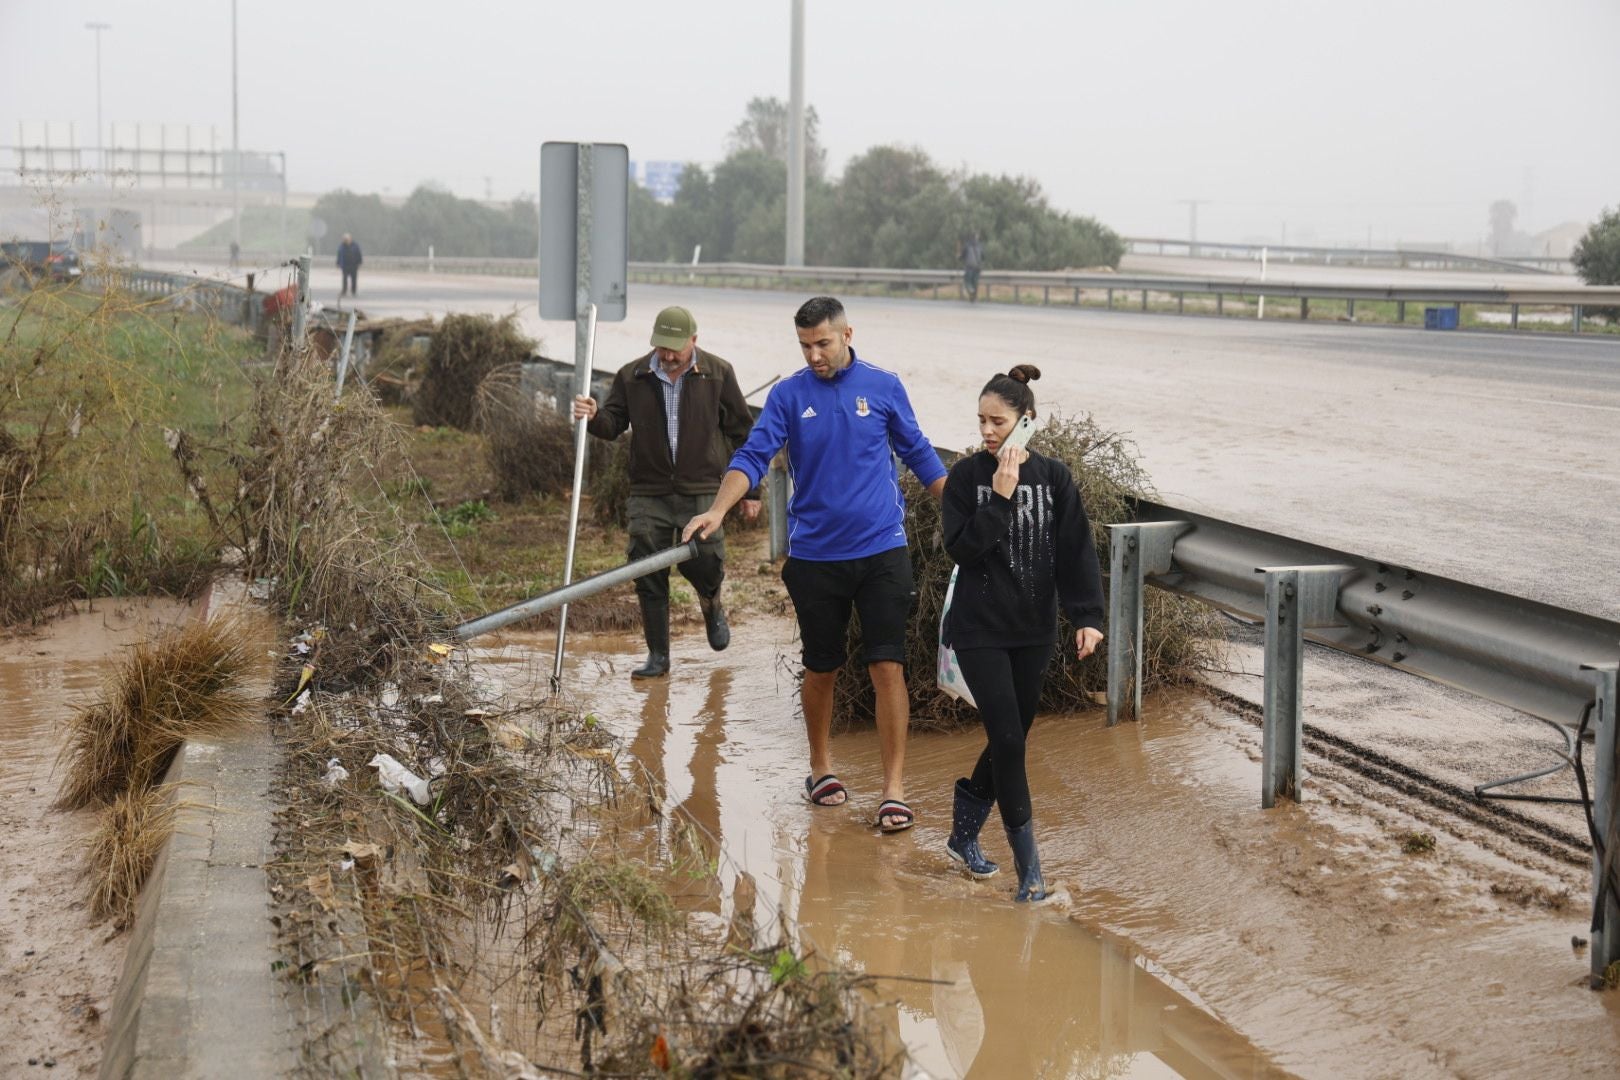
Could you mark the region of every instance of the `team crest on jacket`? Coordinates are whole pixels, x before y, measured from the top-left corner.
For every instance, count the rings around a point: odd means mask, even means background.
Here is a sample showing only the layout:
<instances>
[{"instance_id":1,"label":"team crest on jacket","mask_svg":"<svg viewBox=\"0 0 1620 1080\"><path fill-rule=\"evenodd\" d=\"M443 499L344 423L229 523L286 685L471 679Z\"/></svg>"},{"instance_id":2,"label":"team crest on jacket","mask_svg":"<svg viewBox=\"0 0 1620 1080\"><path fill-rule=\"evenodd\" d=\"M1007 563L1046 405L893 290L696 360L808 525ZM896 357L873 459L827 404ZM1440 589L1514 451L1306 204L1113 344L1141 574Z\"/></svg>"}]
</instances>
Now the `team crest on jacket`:
<instances>
[{"instance_id":1,"label":"team crest on jacket","mask_svg":"<svg viewBox=\"0 0 1620 1080\"><path fill-rule=\"evenodd\" d=\"M855 400L855 411L858 416L865 417L869 415L870 411L867 398L863 396L857 396Z\"/></svg>"}]
</instances>

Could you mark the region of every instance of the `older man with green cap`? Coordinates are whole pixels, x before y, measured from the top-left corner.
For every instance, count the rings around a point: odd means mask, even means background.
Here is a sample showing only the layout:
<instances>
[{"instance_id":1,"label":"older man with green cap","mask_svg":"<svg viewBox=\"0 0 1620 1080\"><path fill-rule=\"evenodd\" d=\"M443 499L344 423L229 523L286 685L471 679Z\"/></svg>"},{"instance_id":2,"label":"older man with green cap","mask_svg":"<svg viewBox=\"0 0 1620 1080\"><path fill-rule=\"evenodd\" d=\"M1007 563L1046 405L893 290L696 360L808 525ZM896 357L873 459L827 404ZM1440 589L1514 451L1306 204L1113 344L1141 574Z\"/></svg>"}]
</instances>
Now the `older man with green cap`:
<instances>
[{"instance_id":1,"label":"older man with green cap","mask_svg":"<svg viewBox=\"0 0 1620 1080\"><path fill-rule=\"evenodd\" d=\"M696 320L687 308L671 305L656 315L650 342L652 351L625 364L616 374L604 404L582 395L574 399L573 416L588 420L587 431L601 439L614 440L630 429L628 523L630 560L639 559L679 543L686 523L710 507L734 451L745 441L753 421L730 363L698 347ZM722 651L731 637L720 595L724 574L724 537L718 530L701 543L699 555L678 567L697 592L710 647ZM669 671L669 570L663 569L638 579L635 583L648 650L646 662L630 674L638 679L662 676ZM749 521L758 515L760 504L756 497L742 501L742 512Z\"/></svg>"}]
</instances>

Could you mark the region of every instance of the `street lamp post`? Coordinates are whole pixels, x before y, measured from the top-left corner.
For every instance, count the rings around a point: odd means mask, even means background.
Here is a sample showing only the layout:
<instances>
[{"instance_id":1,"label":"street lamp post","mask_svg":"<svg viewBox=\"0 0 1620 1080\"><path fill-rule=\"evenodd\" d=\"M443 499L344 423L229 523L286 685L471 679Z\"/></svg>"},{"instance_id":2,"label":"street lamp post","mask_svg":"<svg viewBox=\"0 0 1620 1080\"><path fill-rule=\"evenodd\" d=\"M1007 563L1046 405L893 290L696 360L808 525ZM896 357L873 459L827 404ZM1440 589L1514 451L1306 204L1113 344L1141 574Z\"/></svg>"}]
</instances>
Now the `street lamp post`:
<instances>
[{"instance_id":1,"label":"street lamp post","mask_svg":"<svg viewBox=\"0 0 1620 1080\"><path fill-rule=\"evenodd\" d=\"M241 242L240 159L238 113L237 20L237 0L232 0L231 10L232 14L232 165L231 173L233 200L233 241L236 250L240 252Z\"/></svg>"},{"instance_id":2,"label":"street lamp post","mask_svg":"<svg viewBox=\"0 0 1620 1080\"><path fill-rule=\"evenodd\" d=\"M94 21L85 23L85 28L95 32L96 48L96 97L97 129L96 140L98 152L98 163L103 174L103 182L106 183L106 152L102 132L101 36L101 32L111 28L109 23Z\"/></svg>"}]
</instances>

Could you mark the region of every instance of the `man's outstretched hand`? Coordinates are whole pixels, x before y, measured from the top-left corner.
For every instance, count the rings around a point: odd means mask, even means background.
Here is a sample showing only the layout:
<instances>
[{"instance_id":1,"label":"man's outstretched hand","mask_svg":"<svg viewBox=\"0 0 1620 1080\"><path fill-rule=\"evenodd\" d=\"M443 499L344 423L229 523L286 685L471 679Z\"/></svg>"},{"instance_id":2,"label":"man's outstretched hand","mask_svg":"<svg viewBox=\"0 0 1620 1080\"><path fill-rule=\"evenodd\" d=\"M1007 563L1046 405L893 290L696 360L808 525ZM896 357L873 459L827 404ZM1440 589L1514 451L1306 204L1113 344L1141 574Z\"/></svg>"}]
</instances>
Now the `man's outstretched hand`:
<instances>
[{"instance_id":1,"label":"man's outstretched hand","mask_svg":"<svg viewBox=\"0 0 1620 1080\"><path fill-rule=\"evenodd\" d=\"M682 543L690 542L694 537L700 540L705 540L723 524L724 513L710 510L691 519L682 534Z\"/></svg>"}]
</instances>

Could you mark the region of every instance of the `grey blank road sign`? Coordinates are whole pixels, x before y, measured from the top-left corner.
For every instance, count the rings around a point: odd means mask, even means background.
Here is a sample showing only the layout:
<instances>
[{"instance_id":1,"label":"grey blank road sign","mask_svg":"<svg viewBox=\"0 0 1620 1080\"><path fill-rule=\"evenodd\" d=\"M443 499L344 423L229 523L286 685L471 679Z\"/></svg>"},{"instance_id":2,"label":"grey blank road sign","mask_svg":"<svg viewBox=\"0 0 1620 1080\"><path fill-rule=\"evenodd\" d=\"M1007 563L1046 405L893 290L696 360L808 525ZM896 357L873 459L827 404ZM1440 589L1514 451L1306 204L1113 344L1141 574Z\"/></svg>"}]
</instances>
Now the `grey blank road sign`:
<instances>
[{"instance_id":1,"label":"grey blank road sign","mask_svg":"<svg viewBox=\"0 0 1620 1080\"><path fill-rule=\"evenodd\" d=\"M548 142L542 145L540 166L541 180L539 272L540 317L549 320L575 320L579 265L577 239L580 204L578 178L580 143ZM596 304L598 321L623 321L626 313L628 176L628 150L624 144L587 143L591 157L589 267L589 299Z\"/></svg>"}]
</instances>

